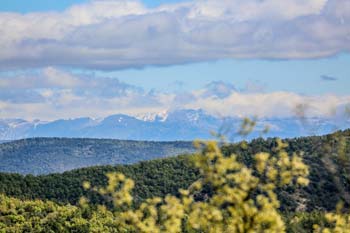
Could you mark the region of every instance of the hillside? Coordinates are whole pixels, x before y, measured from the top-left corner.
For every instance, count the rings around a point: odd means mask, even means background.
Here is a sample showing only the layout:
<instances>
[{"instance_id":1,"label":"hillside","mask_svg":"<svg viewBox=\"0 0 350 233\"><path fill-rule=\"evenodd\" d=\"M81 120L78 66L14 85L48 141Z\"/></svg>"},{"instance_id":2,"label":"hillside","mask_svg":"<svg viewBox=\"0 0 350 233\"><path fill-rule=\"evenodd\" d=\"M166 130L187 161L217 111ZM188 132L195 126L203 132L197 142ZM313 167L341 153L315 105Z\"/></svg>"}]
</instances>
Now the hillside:
<instances>
[{"instance_id":1,"label":"hillside","mask_svg":"<svg viewBox=\"0 0 350 233\"><path fill-rule=\"evenodd\" d=\"M27 174L32 174L36 175L40 174L57 173L78 168L100 165L127 164L131 164L140 161L166 157L186 153L193 152L194 150L191 142L157 142L135 141L128 141L108 139L79 139L57 138L33 138L7 142L0 144L0 172Z\"/></svg>"},{"instance_id":2,"label":"hillside","mask_svg":"<svg viewBox=\"0 0 350 233\"><path fill-rule=\"evenodd\" d=\"M25 176L14 174L0 174L0 193L21 198L52 200L60 202L76 204L82 195L89 197L93 203L102 203L101 197L95 193L84 191L82 187L83 181L89 181L95 186L102 186L106 184L106 173L112 171L120 171L137 182L134 193L137 202L153 196L164 196L169 193L176 194L179 188L185 188L199 178L199 172L191 165L191 156L179 156L170 158L146 161L131 165L120 166L103 166L79 169L61 174L54 174L38 176L29 175ZM305 210L309 211L316 210L332 210L341 199L348 207L350 203L350 193L349 160L343 160L337 153L338 146L341 142L339 138L340 136L346 139L348 143L345 149L347 158L350 153L349 142L350 130L323 136L305 137L285 140L290 144L287 150L290 154L297 152L304 151L304 161L310 168L310 183L308 187L295 190L289 187L279 191L279 197L282 202L281 210L286 211ZM239 159L250 167L252 166L252 154L263 151L274 153L276 143L274 139L257 139L248 144L247 148L242 148L241 144L233 144L222 147L225 154L235 153L239 155ZM210 188L204 191L210 194Z\"/></svg>"},{"instance_id":3,"label":"hillside","mask_svg":"<svg viewBox=\"0 0 350 233\"><path fill-rule=\"evenodd\" d=\"M81 196L88 196L94 203L99 203L103 200L95 192L86 192L82 187L82 181L90 181L93 185L100 186L104 186L107 182L106 173L116 171L124 173L126 176L131 177L136 181L136 186L134 191L135 199L140 201L153 196L164 196L169 193L177 193L178 188L186 187L190 185L194 180L198 179L198 173L193 167L186 156L175 157L142 162L132 165L102 166L78 169L60 174L53 174L37 176L29 175L25 176L17 174L0 173L0 192L10 196L18 197L28 199L35 199L52 200L65 203L71 203L76 204Z\"/></svg>"}]
</instances>

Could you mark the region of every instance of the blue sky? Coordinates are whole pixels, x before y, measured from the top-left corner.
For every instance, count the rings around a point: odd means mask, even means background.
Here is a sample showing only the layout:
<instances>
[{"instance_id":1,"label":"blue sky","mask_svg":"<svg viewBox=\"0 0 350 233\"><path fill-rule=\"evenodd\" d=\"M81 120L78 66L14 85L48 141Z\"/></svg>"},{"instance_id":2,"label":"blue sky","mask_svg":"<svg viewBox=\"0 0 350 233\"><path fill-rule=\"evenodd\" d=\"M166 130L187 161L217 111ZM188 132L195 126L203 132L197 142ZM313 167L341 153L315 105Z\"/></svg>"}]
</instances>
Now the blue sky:
<instances>
[{"instance_id":1,"label":"blue sky","mask_svg":"<svg viewBox=\"0 0 350 233\"><path fill-rule=\"evenodd\" d=\"M260 60L222 60L215 62L211 62L163 67L155 67L137 70L134 69L111 72L97 72L102 76L110 76L117 77L121 80L137 85L140 85L150 89L174 88L178 90L180 87L177 85L173 85L175 81L179 81L183 83L181 89L188 90L201 87L213 80L221 80L232 83L241 89L251 82L261 86L264 91L276 91L280 90L287 91L291 91L306 94L322 94L327 93L350 94L350 79L349 74L350 68L350 56L347 54L329 58L310 60L282 60L278 61ZM328 76L333 77L337 80L323 80L321 76Z\"/></svg>"},{"instance_id":2,"label":"blue sky","mask_svg":"<svg viewBox=\"0 0 350 233\"><path fill-rule=\"evenodd\" d=\"M60 1L54 0L37 0L31 1L11 0L3 0L1 5L0 6L0 10L3 11L16 12L23 13L27 13L39 11L61 11L74 4L86 2L86 0L58 0Z\"/></svg>"},{"instance_id":3,"label":"blue sky","mask_svg":"<svg viewBox=\"0 0 350 233\"><path fill-rule=\"evenodd\" d=\"M279 96L281 100L274 106L268 103L258 112L263 116L269 116L278 112L273 110L284 103L289 106L281 116L290 116L293 104L309 102L314 115L325 115L328 110L322 109L322 101L326 107L338 109L350 100L350 46L350 3L343 0L311 0L307 2L288 0L276 5L274 0L261 1L255 0L216 1L212 0L201 1L149 0L138 2L127 0L56 0L3 0L0 6L0 23L3 22L0 58L0 118L9 117L54 119L62 117L99 116L120 112L136 115L147 112L162 111L177 108L202 108L213 113L222 111L229 115L241 114L242 109L254 109L265 104L258 101L249 103L249 99L254 100ZM229 111L219 109L226 104L235 106ZM88 102L91 107L81 104ZM6 14L10 12L19 14Z\"/></svg>"},{"instance_id":4,"label":"blue sky","mask_svg":"<svg viewBox=\"0 0 350 233\"><path fill-rule=\"evenodd\" d=\"M0 7L0 11L6 11L24 13L28 13L38 11L60 11L64 10L69 7L76 4L89 2L86 0L29 0L25 1L21 0L2 0ZM182 1L178 0L145 0L141 2L143 2L146 6L151 7L155 7L163 4L181 2L185 2L185 0Z\"/></svg>"}]
</instances>

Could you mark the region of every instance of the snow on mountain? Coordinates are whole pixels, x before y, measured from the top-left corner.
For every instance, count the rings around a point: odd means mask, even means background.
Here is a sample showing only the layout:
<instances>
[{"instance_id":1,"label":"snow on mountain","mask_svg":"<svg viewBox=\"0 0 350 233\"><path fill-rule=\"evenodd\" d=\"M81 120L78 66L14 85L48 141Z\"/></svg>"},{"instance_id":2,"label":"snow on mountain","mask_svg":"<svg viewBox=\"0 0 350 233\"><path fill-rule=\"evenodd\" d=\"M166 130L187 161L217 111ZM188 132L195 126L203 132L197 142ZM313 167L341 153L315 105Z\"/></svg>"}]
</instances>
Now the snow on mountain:
<instances>
[{"instance_id":1,"label":"snow on mountain","mask_svg":"<svg viewBox=\"0 0 350 233\"><path fill-rule=\"evenodd\" d=\"M163 122L167 120L168 114L168 110L165 110L161 112L151 113L139 114L135 116L135 118L146 122L151 122L158 121Z\"/></svg>"},{"instance_id":2,"label":"snow on mountain","mask_svg":"<svg viewBox=\"0 0 350 233\"><path fill-rule=\"evenodd\" d=\"M0 140L12 140L31 137L51 137L90 138L104 138L160 141L206 139L212 138L210 132L214 131L220 133L227 132L229 138L240 139L235 133L239 127L242 119L235 117L230 117L220 118L209 114L202 110L182 109L183 110L167 111L139 115L135 117L121 114L112 115L102 119L83 118L69 119L61 119L49 122L45 122L38 120L32 121L28 121L20 119L0 119ZM250 137L259 137L264 128L268 126L270 130L266 137L296 137L300 136L324 134L332 132L338 129L342 129L350 127L349 120L339 121L339 119L325 118L311 118L304 120L292 117L290 118L269 118L259 119L257 123L256 130Z\"/></svg>"},{"instance_id":3,"label":"snow on mountain","mask_svg":"<svg viewBox=\"0 0 350 233\"><path fill-rule=\"evenodd\" d=\"M29 136L28 132L40 121L31 121L33 122L23 120L21 119L0 119L0 140L10 140L28 137Z\"/></svg>"}]
</instances>

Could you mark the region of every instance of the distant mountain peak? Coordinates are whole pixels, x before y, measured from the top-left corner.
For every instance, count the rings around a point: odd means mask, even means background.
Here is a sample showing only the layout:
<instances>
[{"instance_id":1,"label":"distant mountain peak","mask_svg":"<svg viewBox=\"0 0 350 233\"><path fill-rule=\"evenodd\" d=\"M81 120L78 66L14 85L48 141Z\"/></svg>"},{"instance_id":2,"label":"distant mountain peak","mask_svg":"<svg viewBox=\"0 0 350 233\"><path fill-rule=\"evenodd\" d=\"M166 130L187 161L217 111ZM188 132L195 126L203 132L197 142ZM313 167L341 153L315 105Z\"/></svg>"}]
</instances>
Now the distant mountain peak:
<instances>
[{"instance_id":1,"label":"distant mountain peak","mask_svg":"<svg viewBox=\"0 0 350 233\"><path fill-rule=\"evenodd\" d=\"M166 121L169 113L169 110L164 110L160 112L147 113L143 114L139 114L135 116L136 119L147 122L156 122L154 121L162 122Z\"/></svg>"},{"instance_id":2,"label":"distant mountain peak","mask_svg":"<svg viewBox=\"0 0 350 233\"><path fill-rule=\"evenodd\" d=\"M204 139L212 139L210 132L217 132L226 127L231 130L237 130L241 123L242 118L234 117L227 117L223 118L212 115L201 109L177 109L175 110L164 110L159 112L142 114L135 116L120 114L111 115L102 119L93 119L88 117L69 119L60 119L53 121L46 122L38 120L30 121L19 119L0 119L0 140L12 140L33 137L60 137L79 138L83 137L92 138L101 138L143 140L162 141ZM282 137L286 138L330 133L336 129L342 129L349 128L350 122L337 119L319 118L309 118L306 122L301 122L297 117L283 118L277 118L275 117L258 119L256 130L260 132L267 126L270 126L270 130L266 137ZM261 135L258 132L249 136L250 139Z\"/></svg>"},{"instance_id":3,"label":"distant mountain peak","mask_svg":"<svg viewBox=\"0 0 350 233\"><path fill-rule=\"evenodd\" d=\"M183 121L190 122L192 123L197 122L200 120L206 120L215 118L215 117L205 112L204 110L200 109L194 110L196 109L180 109L169 113L168 116L168 120L171 121Z\"/></svg>"}]
</instances>

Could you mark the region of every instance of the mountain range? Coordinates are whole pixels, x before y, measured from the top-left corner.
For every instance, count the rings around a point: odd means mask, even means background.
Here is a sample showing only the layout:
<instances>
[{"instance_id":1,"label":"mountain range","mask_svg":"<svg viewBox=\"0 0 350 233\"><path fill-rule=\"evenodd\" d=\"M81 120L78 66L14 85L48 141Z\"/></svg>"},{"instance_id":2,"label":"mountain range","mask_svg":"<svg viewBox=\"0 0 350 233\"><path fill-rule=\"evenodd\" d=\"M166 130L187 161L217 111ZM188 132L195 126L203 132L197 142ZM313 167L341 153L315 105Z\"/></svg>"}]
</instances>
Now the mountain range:
<instances>
[{"instance_id":1,"label":"mountain range","mask_svg":"<svg viewBox=\"0 0 350 233\"><path fill-rule=\"evenodd\" d=\"M237 140L242 140L235 133L241 124L243 118L235 117L219 117L211 115L201 110L182 109L174 111L134 116L119 114L109 116L103 119L95 119L86 117L73 119L60 119L52 121L43 121L39 120L29 121L21 119L0 119L0 141L37 137L56 137L79 138L100 138L113 139L136 140L161 141L208 139L212 138L211 132L220 132L227 131L230 139ZM257 130L248 137L253 138L261 136L261 132L267 125L270 131L263 137L274 137L276 136L286 138L313 135L317 135L326 134L338 129L344 129L350 127L350 122L345 120L340 121L334 118L319 118L315 117L301 120L297 117L291 117L289 118L268 118L258 119L256 129Z\"/></svg>"}]
</instances>

